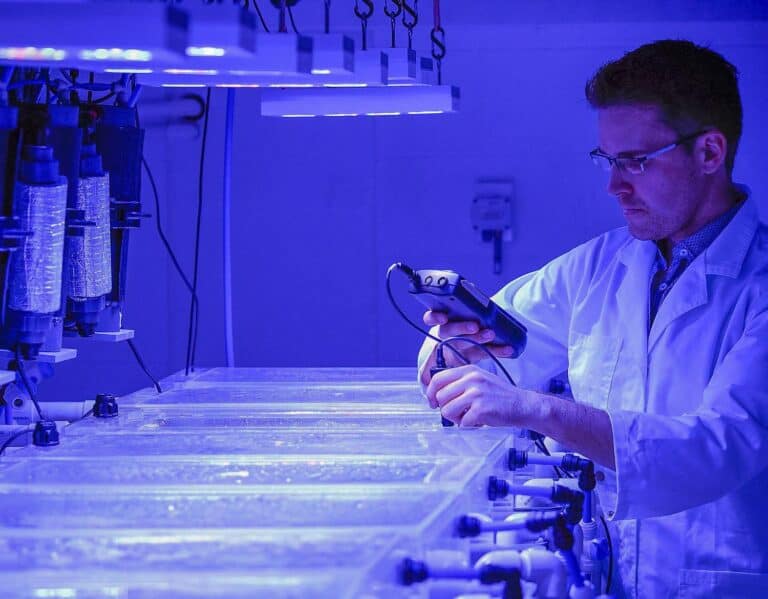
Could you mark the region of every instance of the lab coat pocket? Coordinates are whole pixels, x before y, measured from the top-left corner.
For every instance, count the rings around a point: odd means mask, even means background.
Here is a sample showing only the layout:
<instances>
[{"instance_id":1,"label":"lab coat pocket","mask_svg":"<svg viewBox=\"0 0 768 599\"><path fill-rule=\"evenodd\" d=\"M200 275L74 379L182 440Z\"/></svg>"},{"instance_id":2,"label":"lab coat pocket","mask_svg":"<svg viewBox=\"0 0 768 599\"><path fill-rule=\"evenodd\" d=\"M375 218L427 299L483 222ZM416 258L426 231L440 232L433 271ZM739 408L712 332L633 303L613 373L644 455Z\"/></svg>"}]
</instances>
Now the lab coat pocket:
<instances>
[{"instance_id":1,"label":"lab coat pocket","mask_svg":"<svg viewBox=\"0 0 768 599\"><path fill-rule=\"evenodd\" d=\"M714 597L718 599L734 599L768 597L768 573L748 573L724 571L682 569L679 574L678 599L708 599Z\"/></svg>"},{"instance_id":2,"label":"lab coat pocket","mask_svg":"<svg viewBox=\"0 0 768 599\"><path fill-rule=\"evenodd\" d=\"M610 392L618 359L621 343L619 338L601 335L588 335L576 332L571 332L569 341L568 356L569 362L568 375L574 397L577 401L589 404L599 408L607 407Z\"/></svg>"}]
</instances>

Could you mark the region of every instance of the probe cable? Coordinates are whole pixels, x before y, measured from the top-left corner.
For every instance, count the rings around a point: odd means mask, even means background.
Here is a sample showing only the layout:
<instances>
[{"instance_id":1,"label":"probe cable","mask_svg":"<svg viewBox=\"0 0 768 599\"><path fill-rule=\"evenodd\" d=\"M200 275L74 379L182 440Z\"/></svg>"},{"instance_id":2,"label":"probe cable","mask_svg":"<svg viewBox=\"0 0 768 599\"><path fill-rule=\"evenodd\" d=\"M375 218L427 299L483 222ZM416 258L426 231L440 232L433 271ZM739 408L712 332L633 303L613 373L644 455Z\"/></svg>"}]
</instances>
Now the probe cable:
<instances>
[{"instance_id":1,"label":"probe cable","mask_svg":"<svg viewBox=\"0 0 768 599\"><path fill-rule=\"evenodd\" d=\"M446 367L443 355L443 347L447 347L467 365L471 362L450 343L457 342L468 342L483 349L504 374L511 385L516 386L515 382L509 373L497 357L483 344L462 336L455 336L443 340L433 335L410 319L400 307L395 299L391 289L391 275L394 270L398 270L404 273L411 281L415 280L415 271L403 263L399 262L392 264L388 269L386 275L386 288L389 299L395 309L408 324L427 337L437 342L437 367ZM534 443L541 452L549 457L550 453L544 444L540 435L536 433ZM558 467L553 467L559 478L564 478Z\"/></svg>"},{"instance_id":2,"label":"probe cable","mask_svg":"<svg viewBox=\"0 0 768 599\"><path fill-rule=\"evenodd\" d=\"M128 345L135 357L140 367L152 382L159 395L163 392L161 387L159 383L149 370L145 364L132 338L127 340Z\"/></svg>"}]
</instances>

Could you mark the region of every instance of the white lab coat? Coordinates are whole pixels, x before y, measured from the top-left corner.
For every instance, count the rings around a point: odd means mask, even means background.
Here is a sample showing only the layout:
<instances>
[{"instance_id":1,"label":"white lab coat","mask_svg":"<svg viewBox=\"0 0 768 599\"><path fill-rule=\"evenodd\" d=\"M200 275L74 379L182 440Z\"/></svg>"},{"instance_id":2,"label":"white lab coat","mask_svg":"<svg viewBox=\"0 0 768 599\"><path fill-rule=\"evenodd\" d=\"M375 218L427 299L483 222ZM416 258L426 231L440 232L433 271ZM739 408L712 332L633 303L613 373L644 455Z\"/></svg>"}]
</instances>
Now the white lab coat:
<instances>
[{"instance_id":1,"label":"white lab coat","mask_svg":"<svg viewBox=\"0 0 768 599\"><path fill-rule=\"evenodd\" d=\"M605 469L606 479L597 485L600 502L611 523L617 560L612 591L620 597L656 598L665 597L768 597L768 471L768 227L759 223L755 205L749 198L710 247L687 267L662 304L648 334L649 288L656 247L652 242L634 240L623 227L594 239L504 287L494 298L529 327L529 344L520 360L504 361L521 387L545 390L549 379L567 369L574 399L606 410L611 417L617 472Z\"/></svg>"}]
</instances>

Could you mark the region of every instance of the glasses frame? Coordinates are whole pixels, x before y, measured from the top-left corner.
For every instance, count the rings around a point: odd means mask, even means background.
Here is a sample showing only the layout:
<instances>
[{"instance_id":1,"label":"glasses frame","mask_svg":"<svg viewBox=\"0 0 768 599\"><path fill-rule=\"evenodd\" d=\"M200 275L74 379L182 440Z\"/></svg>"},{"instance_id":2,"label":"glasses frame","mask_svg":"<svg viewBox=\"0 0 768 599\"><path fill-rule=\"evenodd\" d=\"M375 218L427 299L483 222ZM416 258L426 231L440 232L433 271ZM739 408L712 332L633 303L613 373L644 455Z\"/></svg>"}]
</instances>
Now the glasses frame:
<instances>
[{"instance_id":1,"label":"glasses frame","mask_svg":"<svg viewBox=\"0 0 768 599\"><path fill-rule=\"evenodd\" d=\"M636 156L613 156L608 154L597 148L588 153L595 165L601 168L607 172L615 166L621 171L636 175L642 174L645 170L645 164L647 161L662 155L676 148L681 145L694 139L711 130L705 129L679 138L675 141L647 154ZM608 169L603 168L604 163L599 160L601 158L607 160L609 165ZM627 164L631 162L638 165L638 169L628 168Z\"/></svg>"}]
</instances>

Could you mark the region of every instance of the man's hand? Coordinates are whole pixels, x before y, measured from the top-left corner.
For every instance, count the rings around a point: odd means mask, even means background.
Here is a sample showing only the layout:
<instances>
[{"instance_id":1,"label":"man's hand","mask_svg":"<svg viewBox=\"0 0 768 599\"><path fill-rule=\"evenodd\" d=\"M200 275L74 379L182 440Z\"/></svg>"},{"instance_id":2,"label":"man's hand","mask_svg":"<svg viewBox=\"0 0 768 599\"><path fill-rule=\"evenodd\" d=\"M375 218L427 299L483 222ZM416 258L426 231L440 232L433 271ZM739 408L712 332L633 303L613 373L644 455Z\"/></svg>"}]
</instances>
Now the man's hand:
<instances>
[{"instance_id":1,"label":"man's hand","mask_svg":"<svg viewBox=\"0 0 768 599\"><path fill-rule=\"evenodd\" d=\"M466 365L439 372L433 377L426 390L426 395L432 408L440 407L442 415L462 427L491 426L513 426L537 431L586 456L599 464L615 470L614 448L612 426L609 415L603 410L554 396L540 393L514 386L499 376L486 371L475 365Z\"/></svg>"},{"instance_id":2,"label":"man's hand","mask_svg":"<svg viewBox=\"0 0 768 599\"><path fill-rule=\"evenodd\" d=\"M513 386L505 380L474 365L466 365L441 371L433 377L426 391L427 398L432 408L440 407L443 416L462 427L472 427L484 425L495 426L526 426L536 405L531 402L530 392Z\"/></svg>"},{"instance_id":3,"label":"man's hand","mask_svg":"<svg viewBox=\"0 0 768 599\"><path fill-rule=\"evenodd\" d=\"M496 357L511 358L514 354L512 346L491 344L495 336L494 330L481 328L477 322L471 321L448 321L448 317L445 313L434 311L427 311L423 317L424 323L431 327L437 327L432 333L441 339L445 339L456 336L462 336L474 341L485 345ZM471 364L489 357L487 353L473 344L456 341L449 344L459 351ZM465 364L450 348L444 346L444 355L448 368ZM430 380L430 369L436 365L436 357L434 351L422 369L421 381L426 385Z\"/></svg>"}]
</instances>

